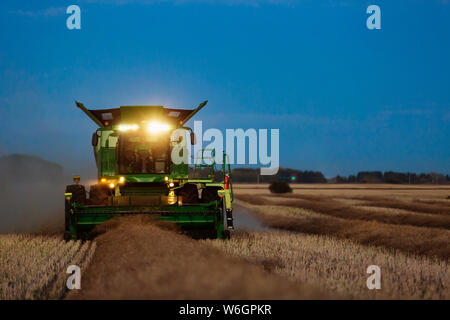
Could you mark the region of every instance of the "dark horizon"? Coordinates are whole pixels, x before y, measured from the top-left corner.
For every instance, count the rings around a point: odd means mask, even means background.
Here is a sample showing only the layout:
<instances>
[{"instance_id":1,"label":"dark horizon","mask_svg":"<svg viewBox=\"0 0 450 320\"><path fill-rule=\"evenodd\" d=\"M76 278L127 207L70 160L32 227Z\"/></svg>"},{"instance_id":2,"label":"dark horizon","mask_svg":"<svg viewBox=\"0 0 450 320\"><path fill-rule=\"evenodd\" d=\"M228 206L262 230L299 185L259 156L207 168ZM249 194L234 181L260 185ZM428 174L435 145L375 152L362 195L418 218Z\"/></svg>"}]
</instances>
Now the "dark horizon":
<instances>
[{"instance_id":1,"label":"dark horizon","mask_svg":"<svg viewBox=\"0 0 450 320\"><path fill-rule=\"evenodd\" d=\"M363 170L347 175L336 174L338 175L331 177L326 176L320 171L305 169L297 169L280 167L279 172L275 175L276 177L283 176L283 172L292 172L294 176L297 172L312 173L320 173L328 181L341 177L342 178L348 178L352 176L357 177L359 173L370 173L381 172L381 174L391 173L409 175L413 176L414 175L418 176L423 175L441 175L442 177L447 179L445 183L450 183L450 173L434 172L398 172L391 170L384 171L376 170ZM52 165L52 164L61 169L61 175L67 179L69 179L74 175L83 175L79 172L72 173L67 171L62 164L58 163L59 162L49 160L36 155L26 154L19 154L11 154L0 156L0 173L3 172L1 166L6 164L2 162L3 160L14 160L14 163L6 162L7 164L20 165L17 161L23 161L32 164L37 162L39 163L43 162ZM259 168L251 167L240 167L237 165L233 165L232 168L234 173L237 171L250 171L255 174L255 180L258 175L263 180L271 180L273 176L264 176L259 174ZM89 180L96 179L96 167L93 172L84 172L87 176L83 177ZM299 181L289 181L295 183ZM352 181L351 183L355 183L358 181ZM6 168L10 170L12 168ZM385 183L391 183L390 181Z\"/></svg>"}]
</instances>

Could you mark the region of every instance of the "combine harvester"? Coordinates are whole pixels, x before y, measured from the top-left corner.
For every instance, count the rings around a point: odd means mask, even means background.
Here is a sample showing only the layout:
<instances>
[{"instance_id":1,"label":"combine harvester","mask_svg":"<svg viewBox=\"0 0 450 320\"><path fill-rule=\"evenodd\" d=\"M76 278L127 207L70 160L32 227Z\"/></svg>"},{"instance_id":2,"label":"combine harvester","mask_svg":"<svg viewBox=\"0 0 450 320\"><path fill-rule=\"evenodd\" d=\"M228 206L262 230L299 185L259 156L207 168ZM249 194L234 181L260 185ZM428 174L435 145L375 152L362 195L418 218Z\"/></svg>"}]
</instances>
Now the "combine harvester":
<instances>
[{"instance_id":1,"label":"combine harvester","mask_svg":"<svg viewBox=\"0 0 450 320\"><path fill-rule=\"evenodd\" d=\"M162 106L123 106L113 109L89 110L80 102L75 103L98 127L91 138L98 172L98 183L91 185L88 198L85 187L81 185L79 176L74 176L74 184L67 186L65 196L65 240L84 239L95 226L117 216L135 214L153 215L161 220L174 222L183 230L195 237L228 238L233 227L232 208L233 195L230 165L225 152L219 178L216 169L215 150L201 150L201 156L194 159L194 166L189 175L189 165L185 162L177 165L172 160L172 151L182 153L187 151L187 137L190 137L191 145L195 145L195 136L192 129L185 126L186 122L206 105L207 100L193 110L169 109ZM205 159L209 159L210 164L205 164ZM205 170L209 174L204 177Z\"/></svg>"}]
</instances>

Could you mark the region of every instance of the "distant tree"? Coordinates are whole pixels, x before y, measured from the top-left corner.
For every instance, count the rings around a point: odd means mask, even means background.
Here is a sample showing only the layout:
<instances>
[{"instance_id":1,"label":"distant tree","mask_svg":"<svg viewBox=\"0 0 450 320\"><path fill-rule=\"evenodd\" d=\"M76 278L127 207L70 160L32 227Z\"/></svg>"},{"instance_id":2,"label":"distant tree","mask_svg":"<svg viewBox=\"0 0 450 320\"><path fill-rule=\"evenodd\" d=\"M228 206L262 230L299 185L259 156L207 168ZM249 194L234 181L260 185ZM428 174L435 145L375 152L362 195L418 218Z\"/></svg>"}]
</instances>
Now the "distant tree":
<instances>
[{"instance_id":1,"label":"distant tree","mask_svg":"<svg viewBox=\"0 0 450 320\"><path fill-rule=\"evenodd\" d=\"M274 181L281 181L289 183L378 183L411 184L450 184L450 178L449 174L444 175L437 173L424 173L418 174L409 172L405 173L390 171L383 172L379 171L362 171L355 175L344 176L338 175L334 178L327 180L320 171L304 171L287 168L280 168L277 174L272 176L268 176L260 175L259 169L253 168L236 168L232 170L233 182L254 183L270 183ZM215 175L217 180L222 178L222 171L217 171Z\"/></svg>"},{"instance_id":2,"label":"distant tree","mask_svg":"<svg viewBox=\"0 0 450 320\"><path fill-rule=\"evenodd\" d=\"M318 171L303 171L286 168L280 168L277 174L272 176L267 176L259 175L259 169L245 168L236 168L232 170L233 181L238 182L255 183L259 181L261 183L270 183L274 181L282 181L290 183L326 183L327 181L323 174Z\"/></svg>"},{"instance_id":3,"label":"distant tree","mask_svg":"<svg viewBox=\"0 0 450 320\"><path fill-rule=\"evenodd\" d=\"M401 184L402 183L408 183L408 174L404 173L393 172L391 171L386 171L388 172L384 172L383 179L384 182L387 183Z\"/></svg>"},{"instance_id":4,"label":"distant tree","mask_svg":"<svg viewBox=\"0 0 450 320\"><path fill-rule=\"evenodd\" d=\"M339 176L340 175L336 176L335 181L337 183L347 183L348 181L349 180L345 177Z\"/></svg>"},{"instance_id":5,"label":"distant tree","mask_svg":"<svg viewBox=\"0 0 450 320\"><path fill-rule=\"evenodd\" d=\"M269 189L271 192L272 193L291 193L292 191L292 190L288 183L283 181L275 181L270 184Z\"/></svg>"},{"instance_id":6,"label":"distant tree","mask_svg":"<svg viewBox=\"0 0 450 320\"><path fill-rule=\"evenodd\" d=\"M383 176L381 172L379 171L374 171L370 172L358 172L357 177L357 181L360 183L379 183L383 182Z\"/></svg>"},{"instance_id":7,"label":"distant tree","mask_svg":"<svg viewBox=\"0 0 450 320\"><path fill-rule=\"evenodd\" d=\"M253 183L257 183L258 181L259 169L243 168L237 168L232 170L232 176L233 182Z\"/></svg>"}]
</instances>

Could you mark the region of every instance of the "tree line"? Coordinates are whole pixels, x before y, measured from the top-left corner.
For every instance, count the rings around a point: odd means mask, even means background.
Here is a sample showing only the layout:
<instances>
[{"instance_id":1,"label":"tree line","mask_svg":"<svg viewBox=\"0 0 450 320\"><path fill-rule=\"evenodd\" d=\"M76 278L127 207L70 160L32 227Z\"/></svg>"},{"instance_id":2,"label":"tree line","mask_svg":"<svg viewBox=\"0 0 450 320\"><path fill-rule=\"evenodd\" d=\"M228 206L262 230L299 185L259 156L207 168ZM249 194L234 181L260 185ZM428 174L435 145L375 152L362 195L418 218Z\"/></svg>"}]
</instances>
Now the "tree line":
<instances>
[{"instance_id":1,"label":"tree line","mask_svg":"<svg viewBox=\"0 0 450 320\"><path fill-rule=\"evenodd\" d=\"M283 181L291 183L379 183L402 184L450 184L450 176L438 173L418 173L388 171L384 172L378 171L363 171L359 172L355 175L351 175L345 176L339 175L328 180L320 171L305 171L286 168L280 168L277 174L272 176L266 176L260 175L259 169L245 168L236 168L232 170L232 176L233 182L248 183L269 183L275 181Z\"/></svg>"}]
</instances>

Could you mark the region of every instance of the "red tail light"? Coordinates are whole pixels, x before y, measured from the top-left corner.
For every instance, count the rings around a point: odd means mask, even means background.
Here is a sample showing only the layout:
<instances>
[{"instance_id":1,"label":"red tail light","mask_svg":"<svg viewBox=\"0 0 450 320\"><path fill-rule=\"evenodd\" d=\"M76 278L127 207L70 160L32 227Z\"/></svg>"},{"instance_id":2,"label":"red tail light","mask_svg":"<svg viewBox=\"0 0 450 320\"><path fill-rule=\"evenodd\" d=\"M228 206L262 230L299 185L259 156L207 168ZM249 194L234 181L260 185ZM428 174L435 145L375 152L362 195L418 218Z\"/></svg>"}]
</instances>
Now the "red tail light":
<instances>
[{"instance_id":1,"label":"red tail light","mask_svg":"<svg viewBox=\"0 0 450 320\"><path fill-rule=\"evenodd\" d=\"M229 177L227 173L224 178L224 187L225 189L229 189Z\"/></svg>"}]
</instances>

